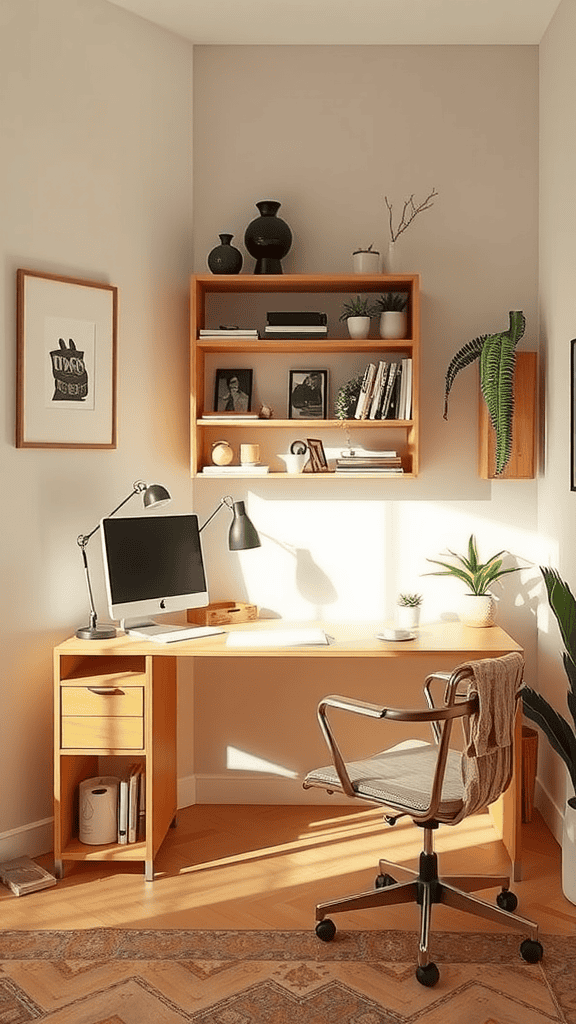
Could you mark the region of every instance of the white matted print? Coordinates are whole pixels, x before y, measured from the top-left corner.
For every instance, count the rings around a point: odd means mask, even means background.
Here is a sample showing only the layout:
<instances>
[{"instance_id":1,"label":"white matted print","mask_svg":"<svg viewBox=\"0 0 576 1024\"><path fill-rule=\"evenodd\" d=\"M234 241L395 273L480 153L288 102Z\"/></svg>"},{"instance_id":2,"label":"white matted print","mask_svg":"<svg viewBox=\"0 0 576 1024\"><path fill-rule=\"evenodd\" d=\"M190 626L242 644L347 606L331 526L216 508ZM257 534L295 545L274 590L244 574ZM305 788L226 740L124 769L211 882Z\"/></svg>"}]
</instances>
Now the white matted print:
<instances>
[{"instance_id":1,"label":"white matted print","mask_svg":"<svg viewBox=\"0 0 576 1024\"><path fill-rule=\"evenodd\" d=\"M16 447L116 448L117 289L112 285L18 269L17 276L17 318L18 322Z\"/></svg>"}]
</instances>

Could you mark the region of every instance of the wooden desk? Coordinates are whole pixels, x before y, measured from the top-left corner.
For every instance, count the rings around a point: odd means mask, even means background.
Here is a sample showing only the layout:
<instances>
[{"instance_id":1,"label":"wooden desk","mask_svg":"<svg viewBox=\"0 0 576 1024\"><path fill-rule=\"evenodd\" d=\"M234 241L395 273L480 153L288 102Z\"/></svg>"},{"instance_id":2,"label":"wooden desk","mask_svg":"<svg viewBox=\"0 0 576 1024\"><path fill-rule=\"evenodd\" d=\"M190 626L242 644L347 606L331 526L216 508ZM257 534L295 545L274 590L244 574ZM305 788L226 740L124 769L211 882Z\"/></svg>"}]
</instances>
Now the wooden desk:
<instances>
[{"instance_id":1,"label":"wooden desk","mask_svg":"<svg viewBox=\"0 0 576 1024\"><path fill-rule=\"evenodd\" d=\"M54 649L55 712L54 793L54 848L56 873L61 877L64 861L98 860L113 861L144 861L146 879L152 881L154 858L176 816L176 668L177 658L230 658L257 657L289 659L314 658L334 659L379 658L384 669L389 659L414 659L419 697L423 680L417 664L432 654L443 658L437 668L452 667L465 660L502 655L523 649L498 626L478 630L455 622L422 625L415 640L403 642L384 642L375 638L382 626L374 624L303 623L293 624L277 620L263 620L227 627L226 632L271 630L321 625L336 641L327 647L227 648L225 633L205 638L161 645L122 634L112 640L90 641L71 638ZM146 793L146 835L141 841L124 845L89 846L78 842L78 783L100 773L99 757L120 755L128 765L138 760L145 765ZM521 875L521 722L518 714L514 779L500 805L495 807L493 816L510 856L516 881ZM349 685L336 683L335 689L345 693Z\"/></svg>"}]
</instances>

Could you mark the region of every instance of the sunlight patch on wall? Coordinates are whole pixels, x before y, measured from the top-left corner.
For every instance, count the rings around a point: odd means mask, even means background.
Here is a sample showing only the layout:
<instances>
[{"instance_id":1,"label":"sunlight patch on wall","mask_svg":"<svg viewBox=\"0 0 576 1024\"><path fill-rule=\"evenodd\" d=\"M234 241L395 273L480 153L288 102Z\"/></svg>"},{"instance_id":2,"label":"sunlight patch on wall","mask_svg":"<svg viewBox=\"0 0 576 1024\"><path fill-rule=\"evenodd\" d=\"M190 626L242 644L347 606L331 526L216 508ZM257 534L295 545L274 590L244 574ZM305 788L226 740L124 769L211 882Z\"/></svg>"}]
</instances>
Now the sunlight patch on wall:
<instances>
[{"instance_id":1,"label":"sunlight patch on wall","mask_svg":"<svg viewBox=\"0 0 576 1024\"><path fill-rule=\"evenodd\" d=\"M297 778L298 773L276 764L234 747L228 746L226 750L226 766L228 770L245 771L250 771L277 775L288 778Z\"/></svg>"}]
</instances>

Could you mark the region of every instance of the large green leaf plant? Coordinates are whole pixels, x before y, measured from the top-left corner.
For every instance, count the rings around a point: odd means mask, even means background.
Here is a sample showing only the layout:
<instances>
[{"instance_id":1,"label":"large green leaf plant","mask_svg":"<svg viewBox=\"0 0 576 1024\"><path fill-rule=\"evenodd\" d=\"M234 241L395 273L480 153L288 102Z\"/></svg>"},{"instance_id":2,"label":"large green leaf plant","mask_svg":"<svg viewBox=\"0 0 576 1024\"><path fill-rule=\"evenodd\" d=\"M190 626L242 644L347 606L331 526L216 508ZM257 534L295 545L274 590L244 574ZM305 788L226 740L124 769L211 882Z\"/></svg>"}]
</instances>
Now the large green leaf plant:
<instances>
[{"instance_id":1,"label":"large green leaf plant","mask_svg":"<svg viewBox=\"0 0 576 1024\"><path fill-rule=\"evenodd\" d=\"M465 344L453 358L448 366L445 381L444 418L448 419L448 401L450 390L459 371L476 360L480 359L480 386L496 436L496 475L502 474L510 458L512 447L512 426L514 406L514 388L515 348L525 332L526 319L521 311L509 311L509 331L481 336Z\"/></svg>"},{"instance_id":2,"label":"large green leaf plant","mask_svg":"<svg viewBox=\"0 0 576 1024\"><path fill-rule=\"evenodd\" d=\"M566 764L575 794L567 802L576 810L576 613L576 601L568 585L563 581L555 570L541 567L550 606L556 618L564 645L563 662L568 681L567 704L574 723L574 727L543 698L539 693L529 686L524 686L521 691L525 715L539 726L544 732L552 747L560 756Z\"/></svg>"},{"instance_id":3,"label":"large green leaf plant","mask_svg":"<svg viewBox=\"0 0 576 1024\"><path fill-rule=\"evenodd\" d=\"M490 585L506 574L518 571L518 567L503 568L502 556L507 552L501 551L494 555L485 563L480 562L475 536L471 535L469 539L467 555L461 555L449 550L449 554L456 560L455 564L435 559L427 559L427 561L440 566L442 571L437 570L423 575L451 576L460 580L465 583L470 594L477 596L484 596L490 594Z\"/></svg>"}]
</instances>

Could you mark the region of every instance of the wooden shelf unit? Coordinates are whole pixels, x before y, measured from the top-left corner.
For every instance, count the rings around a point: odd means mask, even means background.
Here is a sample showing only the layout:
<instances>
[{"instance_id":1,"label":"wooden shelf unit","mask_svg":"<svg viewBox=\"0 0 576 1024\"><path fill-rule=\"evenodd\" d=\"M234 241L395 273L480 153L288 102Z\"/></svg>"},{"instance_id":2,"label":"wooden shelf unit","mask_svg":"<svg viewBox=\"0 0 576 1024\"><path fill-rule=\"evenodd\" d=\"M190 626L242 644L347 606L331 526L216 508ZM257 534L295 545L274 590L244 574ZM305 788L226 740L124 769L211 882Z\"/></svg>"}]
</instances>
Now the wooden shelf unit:
<instances>
[{"instance_id":1,"label":"wooden shelf unit","mask_svg":"<svg viewBox=\"0 0 576 1024\"><path fill-rule=\"evenodd\" d=\"M56 874L62 878L64 861L143 861L146 880L152 881L154 858L176 816L176 657L155 658L140 654L111 657L100 653L74 653L75 641L68 641L66 648L56 647L54 654L54 853ZM142 762L145 772L145 836L138 843L89 845L79 842L79 785L85 779L116 773L106 770L105 758L120 758L126 769L134 762Z\"/></svg>"},{"instance_id":2,"label":"wooden shelf unit","mask_svg":"<svg viewBox=\"0 0 576 1024\"><path fill-rule=\"evenodd\" d=\"M190 334L191 338L191 476L196 476L209 462L213 442L226 438L238 454L240 444L254 440L261 445L263 462L271 466L270 474L242 478L265 480L273 478L343 480L336 473L309 474L289 474L280 470L279 454L287 451L294 437L320 437L326 449L347 447L346 427L353 441L367 448L396 449L402 457L404 473L399 479L415 477L419 471L420 343L419 275L225 275L199 274L191 278ZM411 420L337 420L332 413L338 387L363 370L368 362L387 357L411 357L413 370L412 415ZM266 301L271 308L280 309L283 295L289 308L294 308L294 296L302 296L316 308L330 307L328 336L317 339L221 338L200 338L199 331L206 327L217 327L222 323L234 323L257 328L264 334ZM252 365L261 397L267 401L267 387L283 388L280 402L273 401L274 418L230 421L227 417L203 419L203 412L213 410L212 377L217 356L221 356L225 369ZM370 338L360 340L344 336L345 325L337 319L343 302L358 294L373 296L389 291L401 291L408 294L408 336L401 340L385 340L378 337L378 319L372 321ZM325 364L330 376L328 419L287 419L288 391L287 359L291 359L290 369L302 369L308 356L314 368ZM356 362L354 372L347 373L345 366L351 359ZM244 312L235 316L236 304ZM319 364L319 355L327 358Z\"/></svg>"}]
</instances>

